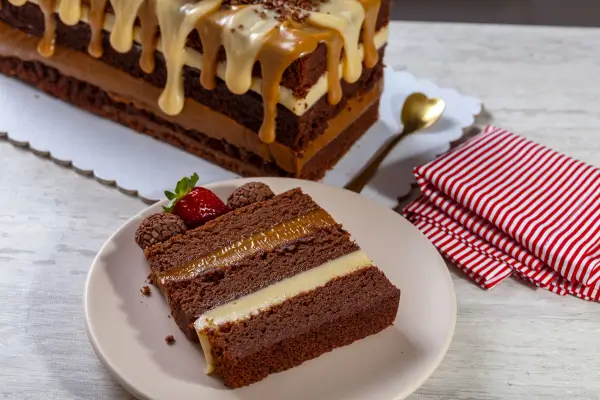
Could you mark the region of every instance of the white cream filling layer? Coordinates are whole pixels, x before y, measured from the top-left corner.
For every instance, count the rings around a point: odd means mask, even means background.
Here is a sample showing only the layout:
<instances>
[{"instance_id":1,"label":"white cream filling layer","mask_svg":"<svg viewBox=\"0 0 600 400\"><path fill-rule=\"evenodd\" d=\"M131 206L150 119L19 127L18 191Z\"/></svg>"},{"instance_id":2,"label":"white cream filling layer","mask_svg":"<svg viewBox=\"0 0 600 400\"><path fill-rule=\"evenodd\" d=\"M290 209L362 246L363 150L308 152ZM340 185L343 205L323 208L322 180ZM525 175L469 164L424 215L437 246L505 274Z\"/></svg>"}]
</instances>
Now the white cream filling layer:
<instances>
[{"instance_id":1,"label":"white cream filling layer","mask_svg":"<svg viewBox=\"0 0 600 400\"><path fill-rule=\"evenodd\" d=\"M279 103L290 110L297 116L301 116L317 102L322 97L328 92L328 74L326 71L313 86L309 90L304 98L297 98L289 88L279 86ZM186 51L184 64L190 67L200 70L202 63L202 54L192 48L186 47ZM388 30L387 26L375 33L374 38L374 42L377 49L382 47L388 42ZM112 32L115 25L114 15L107 14L104 23L104 30L107 32ZM261 94L261 78L253 77L250 89L256 93ZM216 75L220 78L225 80L226 62L220 62L217 67ZM80 22L90 23L88 16L89 10L89 6L82 6ZM134 39L137 44L141 44L141 29L137 26L134 30ZM364 52L363 45L359 43L358 53L362 60L364 57ZM39 5L39 0L23 0L22 3L28 2ZM161 52L163 48L160 38L157 45L157 50ZM56 11L58 14L61 4L61 0L58 0L56 7ZM342 63L339 69L342 74ZM12 0L14 5L18 1Z\"/></svg>"},{"instance_id":2,"label":"white cream filling layer","mask_svg":"<svg viewBox=\"0 0 600 400\"><path fill-rule=\"evenodd\" d=\"M194 323L206 360L206 373L210 374L214 368L214 363L211 346L207 334L207 330L229 322L234 322L247 319L273 306L279 305L286 300L324 285L335 278L343 276L373 264L364 251L359 250L327 262L317 267L288 278L248 295L208 311L199 317Z\"/></svg>"}]
</instances>

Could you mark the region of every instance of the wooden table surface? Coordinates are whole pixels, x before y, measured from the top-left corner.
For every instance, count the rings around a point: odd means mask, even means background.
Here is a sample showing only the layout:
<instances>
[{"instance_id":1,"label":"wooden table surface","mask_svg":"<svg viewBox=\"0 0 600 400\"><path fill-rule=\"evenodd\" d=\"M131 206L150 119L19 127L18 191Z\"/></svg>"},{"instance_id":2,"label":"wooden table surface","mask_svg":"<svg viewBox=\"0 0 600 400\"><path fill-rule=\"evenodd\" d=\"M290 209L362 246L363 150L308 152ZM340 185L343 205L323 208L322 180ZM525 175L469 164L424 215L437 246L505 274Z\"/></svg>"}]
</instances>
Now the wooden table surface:
<instances>
[{"instance_id":1,"label":"wooden table surface","mask_svg":"<svg viewBox=\"0 0 600 400\"><path fill-rule=\"evenodd\" d=\"M0 397L26 399L125 399L130 397L109 375L94 355L86 336L83 319L83 291L86 275L95 254L108 236L132 215L146 206L142 202L0 140L0 356ZM581 29L414 23L393 23L387 53L387 64L482 98L495 123L600 167L600 29ZM600 304L534 290L511 279L487 293L465 280L455 267L450 266L457 293L458 317L454 340L442 365L410 399L488 400L494 399L600 399Z\"/></svg>"}]
</instances>

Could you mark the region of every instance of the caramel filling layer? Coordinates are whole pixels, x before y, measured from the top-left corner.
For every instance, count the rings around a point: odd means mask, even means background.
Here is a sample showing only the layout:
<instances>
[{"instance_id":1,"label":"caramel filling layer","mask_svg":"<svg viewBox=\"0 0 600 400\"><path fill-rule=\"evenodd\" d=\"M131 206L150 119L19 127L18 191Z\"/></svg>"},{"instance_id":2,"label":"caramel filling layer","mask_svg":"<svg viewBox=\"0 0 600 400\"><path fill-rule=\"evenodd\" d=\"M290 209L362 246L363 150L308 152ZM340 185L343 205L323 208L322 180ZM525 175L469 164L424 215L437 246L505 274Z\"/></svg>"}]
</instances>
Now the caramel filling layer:
<instances>
[{"instance_id":1,"label":"caramel filling layer","mask_svg":"<svg viewBox=\"0 0 600 400\"><path fill-rule=\"evenodd\" d=\"M200 256L189 263L166 271L157 275L158 281L163 285L166 281L192 278L204 270L224 267L240 261L244 258L265 251L270 251L286 243L308 235L316 229L337 224L325 210L319 209L281 223L269 229L229 244L210 253Z\"/></svg>"},{"instance_id":2,"label":"caramel filling layer","mask_svg":"<svg viewBox=\"0 0 600 400\"><path fill-rule=\"evenodd\" d=\"M205 373L210 374L214 369L214 361L210 342L208 338L209 329L217 329L221 325L248 319L252 316L279 304L302 293L311 291L326 284L333 279L349 274L362 268L370 266L372 262L363 251L359 250L327 262L319 266L273 284L265 288L218 307L212 309L203 314L195 321L194 326L199 338L205 356L206 364Z\"/></svg>"},{"instance_id":3,"label":"caramel filling layer","mask_svg":"<svg viewBox=\"0 0 600 400\"><path fill-rule=\"evenodd\" d=\"M304 165L325 146L332 141L362 114L348 111L349 109L364 111L377 101L381 93L382 87L381 81L376 87L359 98L350 99L348 107L334 118L328 121L328 127L325 133L309 144L302 154L297 154L290 148L277 142L269 144L262 142L255 133L222 114L202 105L191 99L186 99L186 105L181 114L174 116L165 115L155 101L161 93L160 89L80 52L58 46L55 50L53 57L47 58L37 52L38 39L0 22L0 55L6 57L14 57L25 60L41 62L60 71L64 75L89 83L108 92L115 101L128 102L165 120L189 130L199 130L208 136L222 140L258 155L267 162L274 162L285 171L299 175Z\"/></svg>"},{"instance_id":4,"label":"caramel filling layer","mask_svg":"<svg viewBox=\"0 0 600 400\"><path fill-rule=\"evenodd\" d=\"M258 61L263 73L260 93L263 97L264 115L259 137L265 143L275 142L275 117L280 95L279 85L284 71L295 61L313 52L320 43L326 43L328 50L328 100L334 103L340 100L341 85L338 68L341 56L343 80L354 83L361 75L363 60L366 67L373 67L379 59L373 35L381 0L324 0L312 3L311 9L303 9L293 3L282 2L279 8L263 4L223 5L221 0L109 0L114 12L110 43L114 49L124 53L130 50L135 39L135 21L140 20L140 36L143 53L140 62L145 71L151 72L154 66L144 55L152 54L159 44L155 37L160 30L160 42L167 68L167 83L158 100L158 105L166 115L177 115L183 111L185 103L182 71L187 59L186 41L192 30L197 30L202 42L205 58L201 61L202 75L201 84L208 89L214 88L218 50L224 48L228 61L225 65L224 79L230 91L237 94L243 94L252 88L252 67ZM86 10L80 0L36 0L45 15L45 31L38 47L39 54L50 58L55 52L55 23L52 16L55 11L65 24L72 25L81 20ZM106 0L89 0L88 21L92 31L92 40L89 46L90 54L97 57L102 54L101 34L106 18ZM14 6L22 6L26 0L9 0ZM356 51L362 41L364 48L364 55ZM301 13L303 18L291 18Z\"/></svg>"}]
</instances>

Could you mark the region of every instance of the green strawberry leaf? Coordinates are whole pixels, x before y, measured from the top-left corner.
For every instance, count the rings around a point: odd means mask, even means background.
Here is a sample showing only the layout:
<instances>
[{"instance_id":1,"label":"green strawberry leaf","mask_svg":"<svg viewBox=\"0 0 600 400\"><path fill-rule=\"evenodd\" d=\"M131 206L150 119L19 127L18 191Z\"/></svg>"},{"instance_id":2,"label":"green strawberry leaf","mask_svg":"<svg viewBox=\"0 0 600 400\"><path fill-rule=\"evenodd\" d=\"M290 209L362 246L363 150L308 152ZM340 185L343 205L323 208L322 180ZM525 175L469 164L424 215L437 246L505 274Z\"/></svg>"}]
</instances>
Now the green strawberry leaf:
<instances>
[{"instance_id":1,"label":"green strawberry leaf","mask_svg":"<svg viewBox=\"0 0 600 400\"><path fill-rule=\"evenodd\" d=\"M175 205L178 199L176 197L169 202L167 206L163 206L163 210L166 212L170 213L172 212Z\"/></svg>"},{"instance_id":2,"label":"green strawberry leaf","mask_svg":"<svg viewBox=\"0 0 600 400\"><path fill-rule=\"evenodd\" d=\"M166 212L172 212L177 202L187 195L196 185L199 180L199 177L197 173L195 173L190 177L185 177L178 181L175 188L174 192L166 190L164 193L167 198L169 202L167 206L163 206L163 210Z\"/></svg>"},{"instance_id":3,"label":"green strawberry leaf","mask_svg":"<svg viewBox=\"0 0 600 400\"><path fill-rule=\"evenodd\" d=\"M195 173L191 176L190 181L190 186L189 188L190 190L195 187L197 183L199 180L199 175L196 173Z\"/></svg>"},{"instance_id":4,"label":"green strawberry leaf","mask_svg":"<svg viewBox=\"0 0 600 400\"><path fill-rule=\"evenodd\" d=\"M186 176L185 178L184 178L177 182L175 190L175 194L178 196L182 196L185 193L187 185L188 179Z\"/></svg>"}]
</instances>

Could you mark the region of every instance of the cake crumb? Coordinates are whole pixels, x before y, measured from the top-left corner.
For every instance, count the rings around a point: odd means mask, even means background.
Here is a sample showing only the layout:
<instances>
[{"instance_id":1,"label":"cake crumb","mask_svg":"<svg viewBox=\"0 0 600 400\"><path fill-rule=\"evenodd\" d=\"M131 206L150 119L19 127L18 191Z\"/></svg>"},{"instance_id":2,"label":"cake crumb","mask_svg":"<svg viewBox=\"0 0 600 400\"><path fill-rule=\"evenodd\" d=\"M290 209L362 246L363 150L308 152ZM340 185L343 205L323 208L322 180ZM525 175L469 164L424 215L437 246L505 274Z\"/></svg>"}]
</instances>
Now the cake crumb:
<instances>
[{"instance_id":1,"label":"cake crumb","mask_svg":"<svg viewBox=\"0 0 600 400\"><path fill-rule=\"evenodd\" d=\"M175 343L175 340L173 335L167 335L165 338L165 342L169 345L171 345Z\"/></svg>"},{"instance_id":2,"label":"cake crumb","mask_svg":"<svg viewBox=\"0 0 600 400\"><path fill-rule=\"evenodd\" d=\"M149 286L145 285L140 290L143 296L149 296L151 294L151 290Z\"/></svg>"}]
</instances>

